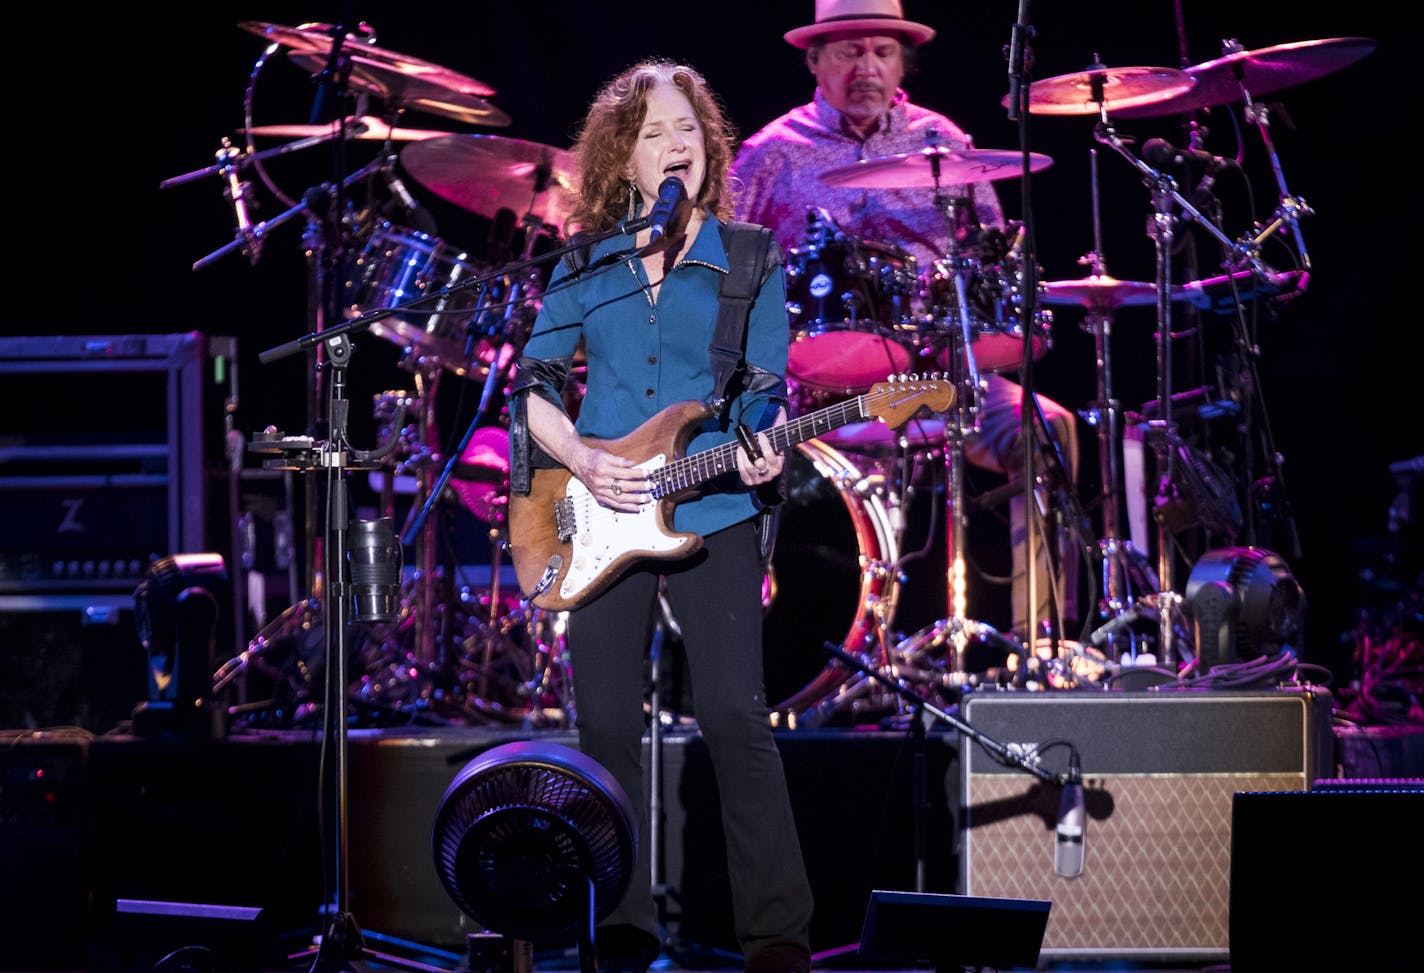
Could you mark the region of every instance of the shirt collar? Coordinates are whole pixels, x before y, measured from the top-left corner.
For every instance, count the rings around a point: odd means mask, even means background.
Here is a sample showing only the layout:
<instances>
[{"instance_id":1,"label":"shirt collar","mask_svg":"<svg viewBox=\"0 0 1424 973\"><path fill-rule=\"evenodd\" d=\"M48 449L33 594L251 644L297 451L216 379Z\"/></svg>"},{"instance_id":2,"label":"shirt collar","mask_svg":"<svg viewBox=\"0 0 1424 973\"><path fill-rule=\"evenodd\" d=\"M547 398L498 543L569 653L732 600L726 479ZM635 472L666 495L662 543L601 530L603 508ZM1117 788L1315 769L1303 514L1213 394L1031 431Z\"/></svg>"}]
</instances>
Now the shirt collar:
<instances>
[{"instance_id":1,"label":"shirt collar","mask_svg":"<svg viewBox=\"0 0 1424 973\"><path fill-rule=\"evenodd\" d=\"M703 226L691 247L681 256L679 263L691 260L710 266L724 273L729 271L729 261L722 242L719 221L710 210L703 210ZM590 259L595 260L610 253L632 247L633 236L617 234L596 244Z\"/></svg>"}]
</instances>

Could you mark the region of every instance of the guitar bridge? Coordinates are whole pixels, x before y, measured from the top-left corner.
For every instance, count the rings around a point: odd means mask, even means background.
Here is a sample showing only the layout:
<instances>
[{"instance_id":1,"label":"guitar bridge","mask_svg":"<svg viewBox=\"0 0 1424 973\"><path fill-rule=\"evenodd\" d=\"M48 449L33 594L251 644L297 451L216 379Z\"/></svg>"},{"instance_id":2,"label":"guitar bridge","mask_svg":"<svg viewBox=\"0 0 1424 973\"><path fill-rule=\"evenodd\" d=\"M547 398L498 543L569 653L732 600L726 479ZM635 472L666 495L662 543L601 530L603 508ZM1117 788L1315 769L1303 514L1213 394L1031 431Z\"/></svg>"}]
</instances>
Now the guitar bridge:
<instances>
[{"instance_id":1,"label":"guitar bridge","mask_svg":"<svg viewBox=\"0 0 1424 973\"><path fill-rule=\"evenodd\" d=\"M576 515L572 500L566 497L554 502L554 523L558 539L563 543L570 542L576 531Z\"/></svg>"}]
</instances>

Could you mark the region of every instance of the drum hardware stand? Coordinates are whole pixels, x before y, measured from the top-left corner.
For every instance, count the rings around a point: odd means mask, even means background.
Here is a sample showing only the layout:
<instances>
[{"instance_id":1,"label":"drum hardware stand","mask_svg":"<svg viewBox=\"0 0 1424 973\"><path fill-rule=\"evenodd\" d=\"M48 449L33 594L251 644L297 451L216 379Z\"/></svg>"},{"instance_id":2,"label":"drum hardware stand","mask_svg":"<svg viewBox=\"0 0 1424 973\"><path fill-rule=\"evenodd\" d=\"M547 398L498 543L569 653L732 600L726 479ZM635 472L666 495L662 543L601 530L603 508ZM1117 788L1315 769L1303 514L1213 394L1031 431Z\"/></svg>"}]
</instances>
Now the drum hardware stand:
<instances>
[{"instance_id":1,"label":"drum hardware stand","mask_svg":"<svg viewBox=\"0 0 1424 973\"><path fill-rule=\"evenodd\" d=\"M1085 639L1105 651L1115 663L1125 654L1135 661L1137 654L1137 637L1129 625L1141 615L1130 583L1141 573L1133 570L1133 561L1143 556L1122 533L1120 516L1123 493L1123 479L1118 445L1123 434L1121 402L1114 395L1111 349L1113 324L1119 300L1110 292L1093 296L1086 303L1082 328L1093 335L1095 355L1096 399L1089 416L1098 436L1102 536L1093 548L1100 565L1102 598L1100 614L1107 620ZM1093 278L1109 277L1102 245L1097 149L1090 151L1091 188L1094 249L1077 262L1088 267ZM1117 646L1120 641L1126 646L1126 654Z\"/></svg>"},{"instance_id":2,"label":"drum hardware stand","mask_svg":"<svg viewBox=\"0 0 1424 973\"><path fill-rule=\"evenodd\" d=\"M371 467L395 447L394 437L376 451L356 451L347 440L345 374L353 349L345 327L337 326L258 356L265 363L318 341L324 343L331 380L329 384L331 439L318 443L308 437L257 436L251 447L255 452L292 454L288 460L269 460L265 465L327 471L325 570L322 603L326 659L326 686L323 710L323 745L332 748L332 777L322 782L324 798L331 790L331 846L326 850L335 897L324 909L315 945L288 958L295 960L311 957L313 970L350 970L360 968L359 961L368 957L411 971L433 971L437 968L369 950L350 907L347 831L349 781L347 771L347 693L348 611L356 603L358 620L391 621L396 617L399 597L400 550L392 529L388 541L380 536L381 521L372 522L376 543L365 546L370 562L357 562L363 570L354 585L347 561L348 484L346 470Z\"/></svg>"},{"instance_id":3,"label":"drum hardware stand","mask_svg":"<svg viewBox=\"0 0 1424 973\"><path fill-rule=\"evenodd\" d=\"M1236 261L1248 264L1255 273L1269 280L1275 274L1259 260L1260 242L1285 221L1279 220L1253 239L1240 243L1231 240L1180 193L1175 180L1138 159L1117 135L1103 111L1094 133L1096 140L1113 148L1139 171L1152 194L1154 214L1152 229L1156 250L1157 368L1158 418L1148 423L1158 469L1158 502L1164 502L1174 496L1174 469L1178 432L1171 413L1172 334L1170 257L1178 219L1172 212L1173 201L1196 223L1219 240ZM1181 609L1182 597L1175 592L1171 539L1166 525L1159 517L1157 529L1159 594L1155 597L1158 626L1158 663L1174 666L1182 661L1176 633L1176 618Z\"/></svg>"},{"instance_id":4,"label":"drum hardware stand","mask_svg":"<svg viewBox=\"0 0 1424 973\"><path fill-rule=\"evenodd\" d=\"M965 280L972 258L962 255L957 233L959 200L947 196L939 183L940 157L930 155L935 207L945 212L949 228L946 263L951 269L954 282L957 326L943 329L949 340L950 378L963 394L957 395L953 414L945 417L946 439L943 452L947 479L945 485L947 617L902 641L895 648L894 657L912 665L918 656L934 646L948 644L955 658L946 662L954 673L947 679L953 685L963 685L966 680L965 651L971 637L1002 638L993 628L967 618L965 547L967 536L967 515L964 498L965 437L979 431L983 384L972 349L972 318ZM925 140L933 146L939 139L933 130Z\"/></svg>"}]
</instances>

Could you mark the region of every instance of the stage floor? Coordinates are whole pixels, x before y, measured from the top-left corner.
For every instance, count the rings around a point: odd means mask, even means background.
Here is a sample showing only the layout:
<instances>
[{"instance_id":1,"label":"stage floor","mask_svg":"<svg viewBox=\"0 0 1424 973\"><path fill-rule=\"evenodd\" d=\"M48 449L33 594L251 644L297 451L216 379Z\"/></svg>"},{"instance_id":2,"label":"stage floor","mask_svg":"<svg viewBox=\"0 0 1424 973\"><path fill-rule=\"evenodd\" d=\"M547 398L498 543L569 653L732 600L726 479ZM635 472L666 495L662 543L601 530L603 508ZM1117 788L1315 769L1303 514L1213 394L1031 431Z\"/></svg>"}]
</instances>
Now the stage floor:
<instances>
[{"instance_id":1,"label":"stage floor","mask_svg":"<svg viewBox=\"0 0 1424 973\"><path fill-rule=\"evenodd\" d=\"M1385 969L1368 947L1391 912L1361 861L1387 862L1391 816L1418 821L1424 790L1366 806L1343 796L1327 805L1313 788L1351 772L1338 758L1365 749L1331 731L1329 693L1285 689L1207 693L1091 692L977 694L952 713L1000 742L1031 746L1067 738L1082 755L1088 799L1086 862L1082 878L1061 878L1054 869L1056 786L990 761L984 747L939 720L926 727L777 730L816 907L811 938L819 969L852 971L924 968L914 957L865 956L858 949L872 891L914 892L934 898L950 928L959 897L1050 901L1039 961L1041 969L1211 971L1231 962L1232 857L1280 881L1258 897L1307 916L1316 897L1333 911L1314 925L1289 923L1290 942L1262 941L1286 969L1301 969L1302 943L1317 957L1351 949L1349 969ZM262 731L212 738L168 733L142 737L14 730L0 760L0 970L101 972L150 968L170 950L198 944L193 910L211 905L261 910L261 938L238 926L238 941L281 940L280 957L309 943L329 887L331 793L331 750L316 731ZM555 754L577 750L573 731L474 727L351 729L345 763L348 906L372 949L446 970L466 969L470 935L484 928L456 905L441 880L433 830L445 795L461 771L515 743ZM660 733L660 859L669 946L660 971L738 970L714 775L696 726L676 724ZM576 943L554 944L534 956L538 969L579 969ZM1233 826L1238 795L1264 792L1288 801ZM132 902L167 904L177 915L135 933ZM1352 880L1348 904L1328 892L1331 868ZM200 969L197 951L162 968ZM1285 841L1291 860L1260 857ZM1277 916L1259 914L1262 929L1282 928Z\"/></svg>"}]
</instances>

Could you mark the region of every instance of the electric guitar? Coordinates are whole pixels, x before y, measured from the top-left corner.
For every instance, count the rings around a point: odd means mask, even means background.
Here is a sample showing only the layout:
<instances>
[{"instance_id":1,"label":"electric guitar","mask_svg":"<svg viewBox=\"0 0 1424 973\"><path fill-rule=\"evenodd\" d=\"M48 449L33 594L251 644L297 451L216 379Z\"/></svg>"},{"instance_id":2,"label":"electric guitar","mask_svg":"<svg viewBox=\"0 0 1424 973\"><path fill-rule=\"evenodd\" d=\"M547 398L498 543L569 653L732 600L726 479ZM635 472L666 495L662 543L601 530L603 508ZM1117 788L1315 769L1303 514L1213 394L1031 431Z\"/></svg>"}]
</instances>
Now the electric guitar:
<instances>
[{"instance_id":1,"label":"electric guitar","mask_svg":"<svg viewBox=\"0 0 1424 973\"><path fill-rule=\"evenodd\" d=\"M692 496L702 483L736 468L737 442L729 442L688 456L684 454L695 428L714 414L705 403L689 401L667 407L630 434L617 440L584 439L588 443L634 460L650 483L650 500L633 513L613 510L598 503L580 481L564 468L533 468L528 496L511 495L508 509L512 561L522 593L538 608L559 611L576 608L592 599L640 559L676 559L695 553L704 543L700 534L669 530L675 505ZM773 449L780 452L845 424L877 418L893 429L902 426L922 408L938 413L947 411L956 397L953 383L933 377L924 380L911 376L876 384L868 392L765 430Z\"/></svg>"}]
</instances>

